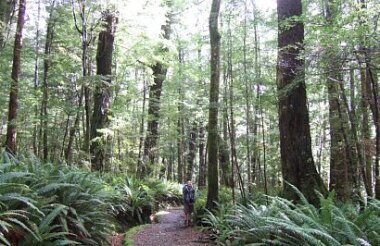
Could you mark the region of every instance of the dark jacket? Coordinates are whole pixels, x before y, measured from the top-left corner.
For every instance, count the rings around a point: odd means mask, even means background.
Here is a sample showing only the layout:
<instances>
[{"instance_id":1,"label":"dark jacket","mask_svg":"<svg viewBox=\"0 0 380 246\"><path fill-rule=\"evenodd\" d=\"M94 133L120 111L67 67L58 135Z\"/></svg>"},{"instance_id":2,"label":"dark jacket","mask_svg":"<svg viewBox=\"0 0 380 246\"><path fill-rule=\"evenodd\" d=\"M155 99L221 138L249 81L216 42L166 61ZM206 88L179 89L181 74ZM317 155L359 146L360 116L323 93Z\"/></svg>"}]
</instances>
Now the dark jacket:
<instances>
[{"instance_id":1,"label":"dark jacket","mask_svg":"<svg viewBox=\"0 0 380 246\"><path fill-rule=\"evenodd\" d=\"M190 204L195 202L195 192L194 188L186 184L183 188L183 202L186 204Z\"/></svg>"}]
</instances>

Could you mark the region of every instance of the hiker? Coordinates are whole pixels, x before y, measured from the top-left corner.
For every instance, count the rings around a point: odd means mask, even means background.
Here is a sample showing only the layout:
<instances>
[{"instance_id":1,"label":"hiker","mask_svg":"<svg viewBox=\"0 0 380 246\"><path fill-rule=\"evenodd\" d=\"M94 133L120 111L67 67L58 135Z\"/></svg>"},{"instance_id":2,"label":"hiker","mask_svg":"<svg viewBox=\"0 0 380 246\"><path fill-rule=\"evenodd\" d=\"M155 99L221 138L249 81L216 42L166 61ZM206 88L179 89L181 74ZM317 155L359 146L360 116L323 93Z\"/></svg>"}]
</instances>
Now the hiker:
<instances>
[{"instance_id":1,"label":"hiker","mask_svg":"<svg viewBox=\"0 0 380 246\"><path fill-rule=\"evenodd\" d=\"M183 190L183 198L184 206L185 222L185 226L190 226L191 224L191 215L194 209L195 197L195 191L191 180L189 180L188 179L187 184L184 185Z\"/></svg>"}]
</instances>

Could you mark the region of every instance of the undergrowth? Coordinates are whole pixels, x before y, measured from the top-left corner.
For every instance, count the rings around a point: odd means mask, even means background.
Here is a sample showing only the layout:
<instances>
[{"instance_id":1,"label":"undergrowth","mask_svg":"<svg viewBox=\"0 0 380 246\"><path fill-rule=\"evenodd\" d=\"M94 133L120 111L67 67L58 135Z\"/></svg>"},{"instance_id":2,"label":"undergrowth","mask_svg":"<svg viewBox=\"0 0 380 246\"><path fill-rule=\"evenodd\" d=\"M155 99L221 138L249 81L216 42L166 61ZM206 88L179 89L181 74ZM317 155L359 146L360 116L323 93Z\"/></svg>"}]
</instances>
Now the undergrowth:
<instances>
[{"instance_id":1,"label":"undergrowth","mask_svg":"<svg viewBox=\"0 0 380 246\"><path fill-rule=\"evenodd\" d=\"M110 236L115 232L124 230L134 225L149 222L149 217L151 213L164 203L175 203L180 201L180 187L172 183L152 180L141 180L122 174L103 174L91 172L63 164L42 163L37 159L32 157L20 159L13 158L3 152L0 163L0 245L88 245L108 245Z\"/></svg>"},{"instance_id":2,"label":"undergrowth","mask_svg":"<svg viewBox=\"0 0 380 246\"><path fill-rule=\"evenodd\" d=\"M296 205L285 199L278 197L268 197L269 205L252 202L248 206L239 205L226 205L220 204L217 213L208 212L204 217L203 222L218 243L225 245L323 245L329 246L348 245L380 245L380 200L369 200L367 205L363 208L351 203L341 204L335 201L333 192L326 198L320 196L320 207L318 208L309 203L301 193L299 193L302 202Z\"/></svg>"}]
</instances>

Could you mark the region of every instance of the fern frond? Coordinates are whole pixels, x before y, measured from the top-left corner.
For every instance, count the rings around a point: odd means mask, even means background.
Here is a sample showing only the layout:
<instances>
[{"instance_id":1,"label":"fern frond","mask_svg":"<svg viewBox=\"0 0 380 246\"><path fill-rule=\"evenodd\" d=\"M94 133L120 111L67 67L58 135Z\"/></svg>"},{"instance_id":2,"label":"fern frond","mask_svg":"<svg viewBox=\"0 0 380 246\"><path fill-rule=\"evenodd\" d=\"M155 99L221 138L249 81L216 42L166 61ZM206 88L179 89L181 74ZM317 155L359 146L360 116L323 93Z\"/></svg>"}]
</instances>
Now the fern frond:
<instances>
[{"instance_id":1,"label":"fern frond","mask_svg":"<svg viewBox=\"0 0 380 246\"><path fill-rule=\"evenodd\" d=\"M10 242L5 238L2 232L0 232L0 242L4 243L4 245L9 246L11 246Z\"/></svg>"}]
</instances>

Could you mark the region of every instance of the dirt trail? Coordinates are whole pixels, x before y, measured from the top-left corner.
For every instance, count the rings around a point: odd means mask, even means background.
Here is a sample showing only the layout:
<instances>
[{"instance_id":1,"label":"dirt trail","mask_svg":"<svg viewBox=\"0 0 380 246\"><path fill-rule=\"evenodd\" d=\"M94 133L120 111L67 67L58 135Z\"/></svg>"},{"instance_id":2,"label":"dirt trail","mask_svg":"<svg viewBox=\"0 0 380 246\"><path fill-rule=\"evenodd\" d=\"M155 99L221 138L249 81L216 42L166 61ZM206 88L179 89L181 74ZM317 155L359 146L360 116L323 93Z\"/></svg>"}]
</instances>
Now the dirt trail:
<instances>
[{"instance_id":1,"label":"dirt trail","mask_svg":"<svg viewBox=\"0 0 380 246\"><path fill-rule=\"evenodd\" d=\"M158 218L158 223L152 224L145 228L134 236L134 245L137 246L198 246L213 245L208 239L204 233L197 231L193 228L184 226L183 209L181 208L171 208L167 210L157 214Z\"/></svg>"}]
</instances>

